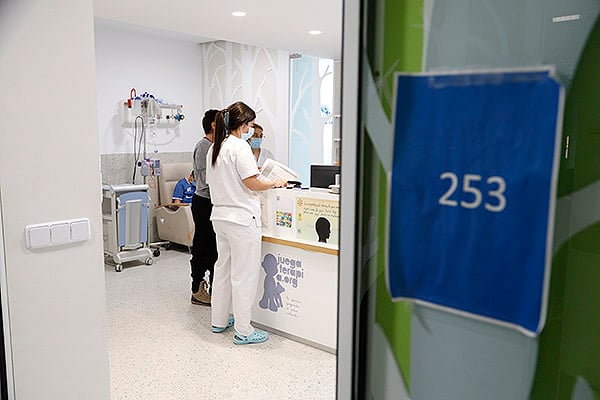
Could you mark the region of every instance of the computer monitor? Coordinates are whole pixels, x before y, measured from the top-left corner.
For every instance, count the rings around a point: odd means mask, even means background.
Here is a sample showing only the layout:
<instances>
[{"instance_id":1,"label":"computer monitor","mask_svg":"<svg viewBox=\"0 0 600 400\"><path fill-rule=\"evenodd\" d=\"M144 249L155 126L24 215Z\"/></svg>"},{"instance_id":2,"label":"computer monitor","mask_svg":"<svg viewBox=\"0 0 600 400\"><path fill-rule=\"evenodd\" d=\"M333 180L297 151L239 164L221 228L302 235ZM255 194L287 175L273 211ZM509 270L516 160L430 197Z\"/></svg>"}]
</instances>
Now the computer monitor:
<instances>
[{"instance_id":1,"label":"computer monitor","mask_svg":"<svg viewBox=\"0 0 600 400\"><path fill-rule=\"evenodd\" d=\"M340 173L340 165L331 165L315 164L311 164L310 169L310 187L323 188L329 188L329 185L335 184L335 175Z\"/></svg>"}]
</instances>

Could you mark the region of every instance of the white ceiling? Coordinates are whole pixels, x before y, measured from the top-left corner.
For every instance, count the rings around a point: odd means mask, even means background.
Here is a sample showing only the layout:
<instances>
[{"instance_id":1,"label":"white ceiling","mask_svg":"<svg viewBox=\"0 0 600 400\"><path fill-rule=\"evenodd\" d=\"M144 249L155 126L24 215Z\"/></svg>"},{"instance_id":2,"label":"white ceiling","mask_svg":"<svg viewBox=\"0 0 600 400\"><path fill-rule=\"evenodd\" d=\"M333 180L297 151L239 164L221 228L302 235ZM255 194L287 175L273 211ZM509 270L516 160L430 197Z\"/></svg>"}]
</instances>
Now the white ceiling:
<instances>
[{"instance_id":1,"label":"white ceiling","mask_svg":"<svg viewBox=\"0 0 600 400\"><path fill-rule=\"evenodd\" d=\"M94 12L97 23L119 26L137 31L199 42L222 40L334 59L341 59L342 37L342 0L180 0L173 2L154 0L94 0ZM245 17L233 17L231 12L241 8L248 13ZM324 33L317 36L309 35L309 30L319 30Z\"/></svg>"}]
</instances>

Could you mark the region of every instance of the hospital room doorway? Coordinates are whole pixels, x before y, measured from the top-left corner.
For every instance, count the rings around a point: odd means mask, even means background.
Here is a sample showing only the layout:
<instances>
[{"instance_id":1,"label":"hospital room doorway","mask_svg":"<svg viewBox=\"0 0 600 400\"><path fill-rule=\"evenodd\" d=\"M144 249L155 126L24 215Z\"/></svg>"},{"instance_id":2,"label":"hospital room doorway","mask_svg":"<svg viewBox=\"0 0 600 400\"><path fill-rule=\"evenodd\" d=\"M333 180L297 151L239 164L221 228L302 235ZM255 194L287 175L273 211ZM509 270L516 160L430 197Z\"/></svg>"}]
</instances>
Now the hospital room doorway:
<instances>
[{"instance_id":1,"label":"hospital room doorway","mask_svg":"<svg viewBox=\"0 0 600 400\"><path fill-rule=\"evenodd\" d=\"M148 398L181 390L181 399L199 392L189 384L197 374L207 374L215 391L211 397L220 398L226 393L269 398L254 374L243 386L232 388L228 377L235 372L235 365L251 363L268 375L297 376L291 380L274 382L282 397L300 398L312 392L317 398L335 398L337 381L337 335L340 232L341 140L341 58L322 63L323 57L218 40L200 44L166 35L96 18L95 38L100 158L102 177L105 268L112 395L117 398L142 394ZM207 108L223 108L240 97L258 111L256 122L264 126L263 143L283 166L302 165L305 170L299 185L273 192L263 203L272 220L266 221L269 229L263 237L264 257L271 253L279 264L276 279L284 289L277 311L256 306L256 324L272 333L271 339L259 348L256 360L248 360L248 354L232 345L230 335L225 337L210 332L210 308L190 304L190 248L192 235L172 243L159 234L160 225L169 222L156 211L172 201L162 192L168 171L175 166L191 169L195 144L202 136L201 116ZM311 164L326 167L316 170L326 172L326 182L312 188ZM317 235L317 220L329 222L327 235ZM337 94L321 105L324 81L331 96L334 86ZM232 90L226 94L211 89L199 94L198 86ZM137 99L144 105L145 109L135 109ZM156 58L157 51L171 56ZM292 64L296 65L296 76L290 72ZM304 95L291 97L290 90ZM140 65L150 66L141 74ZM141 241L141 248L129 247Z\"/></svg>"}]
</instances>

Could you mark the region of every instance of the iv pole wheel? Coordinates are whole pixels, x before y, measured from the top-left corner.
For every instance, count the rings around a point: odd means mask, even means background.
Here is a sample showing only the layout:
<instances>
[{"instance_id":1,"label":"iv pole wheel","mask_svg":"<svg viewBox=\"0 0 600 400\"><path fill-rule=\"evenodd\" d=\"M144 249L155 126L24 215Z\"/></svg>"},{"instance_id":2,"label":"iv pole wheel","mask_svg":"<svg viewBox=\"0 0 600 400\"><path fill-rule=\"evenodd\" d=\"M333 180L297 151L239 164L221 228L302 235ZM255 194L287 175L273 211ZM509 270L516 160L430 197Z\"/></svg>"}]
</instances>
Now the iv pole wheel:
<instances>
[{"instance_id":1,"label":"iv pole wheel","mask_svg":"<svg viewBox=\"0 0 600 400\"><path fill-rule=\"evenodd\" d=\"M149 266L153 264L153 259L150 257L148 257L147 259L146 257L145 264Z\"/></svg>"},{"instance_id":2,"label":"iv pole wheel","mask_svg":"<svg viewBox=\"0 0 600 400\"><path fill-rule=\"evenodd\" d=\"M116 264L115 267L115 271L118 272L122 272L123 267L122 264Z\"/></svg>"},{"instance_id":3,"label":"iv pole wheel","mask_svg":"<svg viewBox=\"0 0 600 400\"><path fill-rule=\"evenodd\" d=\"M153 252L153 254L155 257L159 257L161 253L159 249L155 249Z\"/></svg>"}]
</instances>

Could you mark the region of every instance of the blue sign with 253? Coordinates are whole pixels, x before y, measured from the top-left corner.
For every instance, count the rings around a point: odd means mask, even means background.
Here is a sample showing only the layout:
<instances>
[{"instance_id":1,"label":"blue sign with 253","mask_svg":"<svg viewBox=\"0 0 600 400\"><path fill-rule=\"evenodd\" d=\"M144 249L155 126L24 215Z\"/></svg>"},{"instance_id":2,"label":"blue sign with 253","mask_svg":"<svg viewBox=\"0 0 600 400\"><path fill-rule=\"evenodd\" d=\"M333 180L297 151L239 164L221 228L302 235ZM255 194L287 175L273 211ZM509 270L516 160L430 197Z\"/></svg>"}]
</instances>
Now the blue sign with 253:
<instances>
[{"instance_id":1,"label":"blue sign with 253","mask_svg":"<svg viewBox=\"0 0 600 400\"><path fill-rule=\"evenodd\" d=\"M529 334L537 334L543 326L551 256L549 252L558 161L559 129L562 107L562 88L548 69L537 70L471 73L397 75L394 125L395 135L390 207L387 281L392 298L412 300L515 327Z\"/></svg>"}]
</instances>

